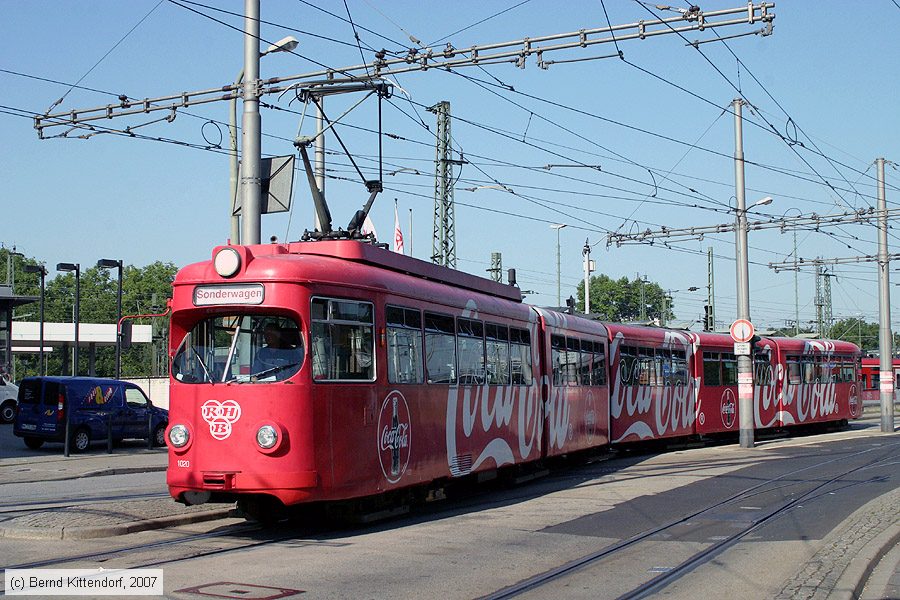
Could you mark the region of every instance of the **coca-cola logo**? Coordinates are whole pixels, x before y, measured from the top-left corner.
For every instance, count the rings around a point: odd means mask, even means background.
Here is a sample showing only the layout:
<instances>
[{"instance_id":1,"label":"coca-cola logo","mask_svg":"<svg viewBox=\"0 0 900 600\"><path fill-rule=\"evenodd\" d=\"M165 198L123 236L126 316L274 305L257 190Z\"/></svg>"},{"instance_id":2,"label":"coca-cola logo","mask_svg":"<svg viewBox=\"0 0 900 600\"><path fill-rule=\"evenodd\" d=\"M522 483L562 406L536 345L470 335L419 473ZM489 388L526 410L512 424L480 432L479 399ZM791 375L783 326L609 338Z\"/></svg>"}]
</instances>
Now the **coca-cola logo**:
<instances>
[{"instance_id":1,"label":"coca-cola logo","mask_svg":"<svg viewBox=\"0 0 900 600\"><path fill-rule=\"evenodd\" d=\"M736 415L736 402L734 392L730 389L726 389L723 393L720 406L722 422L723 426L727 429L731 429L735 423Z\"/></svg>"},{"instance_id":2,"label":"coca-cola logo","mask_svg":"<svg viewBox=\"0 0 900 600\"><path fill-rule=\"evenodd\" d=\"M205 402L201 407L201 417L208 423L211 436L217 440L223 440L229 437L232 432L232 424L239 420L241 413L241 408L239 404L233 400L227 400L221 403L213 398Z\"/></svg>"},{"instance_id":3,"label":"coca-cola logo","mask_svg":"<svg viewBox=\"0 0 900 600\"><path fill-rule=\"evenodd\" d=\"M377 446L380 463L383 473L388 482L397 483L406 471L411 453L411 420L408 406L404 397L399 391L393 390L387 396L382 405L378 420L377 435Z\"/></svg>"},{"instance_id":4,"label":"coca-cola logo","mask_svg":"<svg viewBox=\"0 0 900 600\"><path fill-rule=\"evenodd\" d=\"M858 400L857 387L855 383L850 386L848 404L851 417L855 418L859 416L860 409Z\"/></svg>"}]
</instances>

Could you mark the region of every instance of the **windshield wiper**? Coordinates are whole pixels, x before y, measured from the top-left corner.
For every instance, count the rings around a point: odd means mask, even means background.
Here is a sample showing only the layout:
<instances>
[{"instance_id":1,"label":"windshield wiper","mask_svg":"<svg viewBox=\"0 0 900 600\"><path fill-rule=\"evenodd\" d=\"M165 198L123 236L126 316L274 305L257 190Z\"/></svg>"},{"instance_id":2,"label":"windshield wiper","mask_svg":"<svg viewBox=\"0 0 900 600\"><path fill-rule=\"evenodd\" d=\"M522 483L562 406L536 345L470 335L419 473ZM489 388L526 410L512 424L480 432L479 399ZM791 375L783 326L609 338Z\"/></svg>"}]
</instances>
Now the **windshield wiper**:
<instances>
[{"instance_id":1,"label":"windshield wiper","mask_svg":"<svg viewBox=\"0 0 900 600\"><path fill-rule=\"evenodd\" d=\"M276 374L283 371L300 365L302 361L299 361L277 366L249 375L249 380L259 380L260 378Z\"/></svg>"}]
</instances>

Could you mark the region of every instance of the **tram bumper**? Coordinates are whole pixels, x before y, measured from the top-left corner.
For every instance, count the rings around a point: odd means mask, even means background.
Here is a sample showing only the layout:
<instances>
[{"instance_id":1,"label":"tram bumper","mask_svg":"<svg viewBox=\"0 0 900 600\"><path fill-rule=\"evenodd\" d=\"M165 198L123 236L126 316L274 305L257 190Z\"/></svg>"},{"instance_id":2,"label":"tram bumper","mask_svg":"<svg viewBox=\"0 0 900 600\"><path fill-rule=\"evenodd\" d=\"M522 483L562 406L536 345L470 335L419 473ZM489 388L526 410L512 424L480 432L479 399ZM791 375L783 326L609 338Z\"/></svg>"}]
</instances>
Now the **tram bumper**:
<instances>
[{"instance_id":1,"label":"tram bumper","mask_svg":"<svg viewBox=\"0 0 900 600\"><path fill-rule=\"evenodd\" d=\"M294 504L315 499L315 491L320 484L317 471L244 472L240 471L210 471L175 473L169 470L167 480L171 496L178 501L187 504L201 504L207 502L230 502L244 495L259 494L274 496L286 505Z\"/></svg>"}]
</instances>

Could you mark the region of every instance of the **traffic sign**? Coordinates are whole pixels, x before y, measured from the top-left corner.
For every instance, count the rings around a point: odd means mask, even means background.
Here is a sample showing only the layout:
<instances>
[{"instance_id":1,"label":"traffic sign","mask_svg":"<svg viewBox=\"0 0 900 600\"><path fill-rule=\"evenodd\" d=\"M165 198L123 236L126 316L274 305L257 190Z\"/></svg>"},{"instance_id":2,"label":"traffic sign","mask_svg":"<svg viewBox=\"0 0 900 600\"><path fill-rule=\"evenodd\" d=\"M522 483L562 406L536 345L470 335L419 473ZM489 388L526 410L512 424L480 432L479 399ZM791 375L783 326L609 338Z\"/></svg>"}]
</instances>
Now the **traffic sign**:
<instances>
[{"instance_id":1,"label":"traffic sign","mask_svg":"<svg viewBox=\"0 0 900 600\"><path fill-rule=\"evenodd\" d=\"M735 342L742 343L749 342L753 337L755 333L754 327L750 321L745 319L737 319L732 324L730 330L731 336Z\"/></svg>"},{"instance_id":2,"label":"traffic sign","mask_svg":"<svg viewBox=\"0 0 900 600\"><path fill-rule=\"evenodd\" d=\"M734 342L734 354L737 356L750 356L751 352L750 343L748 342Z\"/></svg>"}]
</instances>

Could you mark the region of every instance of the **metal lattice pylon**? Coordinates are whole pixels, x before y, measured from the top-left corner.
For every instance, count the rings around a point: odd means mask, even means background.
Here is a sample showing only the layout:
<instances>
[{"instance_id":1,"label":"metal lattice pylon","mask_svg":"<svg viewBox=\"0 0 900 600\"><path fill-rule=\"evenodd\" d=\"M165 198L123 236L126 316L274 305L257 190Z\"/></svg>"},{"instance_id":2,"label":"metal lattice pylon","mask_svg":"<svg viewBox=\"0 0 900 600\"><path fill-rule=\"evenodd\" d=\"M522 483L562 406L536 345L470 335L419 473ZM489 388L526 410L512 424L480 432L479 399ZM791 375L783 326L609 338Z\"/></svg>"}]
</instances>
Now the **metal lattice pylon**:
<instances>
[{"instance_id":1,"label":"metal lattice pylon","mask_svg":"<svg viewBox=\"0 0 900 600\"><path fill-rule=\"evenodd\" d=\"M453 185L453 162L451 155L450 103L445 100L427 109L437 115L435 174L434 217L432 262L456 269L454 202Z\"/></svg>"}]
</instances>

